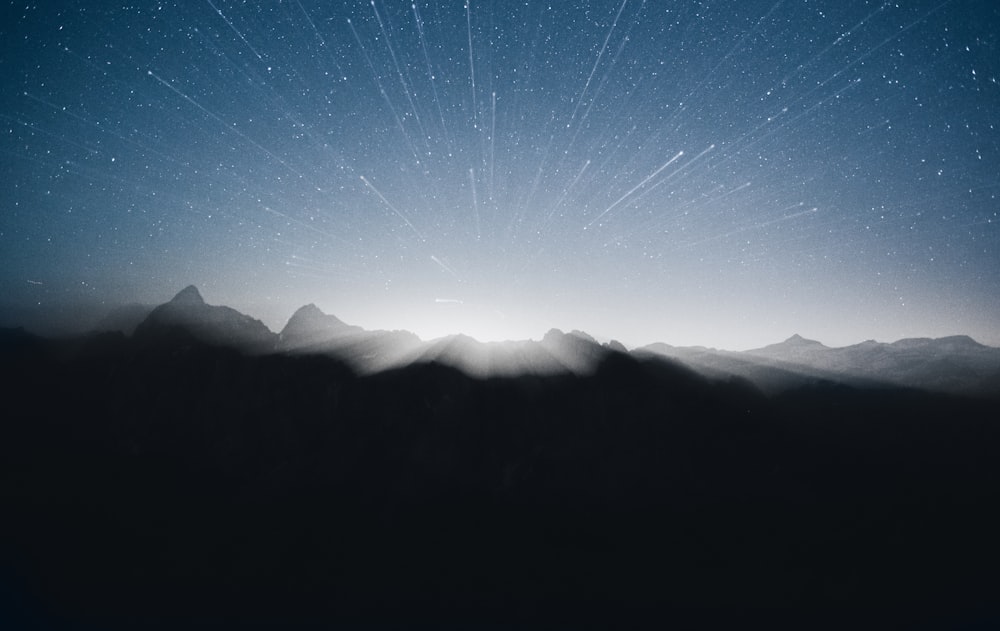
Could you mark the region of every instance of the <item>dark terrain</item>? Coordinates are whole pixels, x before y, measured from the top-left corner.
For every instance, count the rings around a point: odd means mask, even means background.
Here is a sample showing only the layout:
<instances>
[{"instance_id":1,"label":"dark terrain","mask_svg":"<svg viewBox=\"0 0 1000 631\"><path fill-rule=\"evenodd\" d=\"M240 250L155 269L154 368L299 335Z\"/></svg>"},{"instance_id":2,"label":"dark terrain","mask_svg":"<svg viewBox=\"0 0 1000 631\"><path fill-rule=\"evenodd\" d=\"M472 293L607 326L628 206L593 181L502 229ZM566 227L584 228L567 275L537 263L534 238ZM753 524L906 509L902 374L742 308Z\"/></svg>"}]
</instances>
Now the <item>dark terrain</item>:
<instances>
[{"instance_id":1,"label":"dark terrain","mask_svg":"<svg viewBox=\"0 0 1000 631\"><path fill-rule=\"evenodd\" d=\"M1000 621L1000 432L995 391L966 396L887 385L858 386L822 379L801 380L768 395L743 377L709 378L671 358L628 353L572 336L546 338L594 359L592 370L477 379L443 363L422 362L366 375L329 354L244 352L175 323L156 325L155 310L131 337L110 333L53 342L15 329L1 332L0 355L7 412L0 426L0 565L6 628L178 628L192 625L356 625L447 624L621 627L752 613L794 611L828 622L846 616L852 627L987 628ZM880 610L893 624L875 623L868 610Z\"/></svg>"}]
</instances>

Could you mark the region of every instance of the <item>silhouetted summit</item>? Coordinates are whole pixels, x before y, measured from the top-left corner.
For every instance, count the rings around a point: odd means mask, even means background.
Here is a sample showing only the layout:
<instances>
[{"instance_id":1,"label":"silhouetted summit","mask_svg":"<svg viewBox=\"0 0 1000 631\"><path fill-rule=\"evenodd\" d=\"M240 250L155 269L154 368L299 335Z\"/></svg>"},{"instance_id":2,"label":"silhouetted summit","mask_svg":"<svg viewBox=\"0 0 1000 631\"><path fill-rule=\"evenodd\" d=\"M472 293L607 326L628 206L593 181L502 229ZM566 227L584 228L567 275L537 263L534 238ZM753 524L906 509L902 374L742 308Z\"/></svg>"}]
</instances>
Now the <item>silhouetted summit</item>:
<instances>
[{"instance_id":1,"label":"silhouetted summit","mask_svg":"<svg viewBox=\"0 0 1000 631\"><path fill-rule=\"evenodd\" d=\"M417 363L439 362L459 369L469 375L482 377L565 374L588 375L612 352L647 358L650 354L675 359L709 379L746 379L769 395L800 387L835 383L862 388L900 386L949 393L991 395L1000 390L1000 349L985 346L964 335L936 338L909 338L886 344L872 340L845 347L830 347L795 333L782 342L739 353L702 347L676 347L659 343L630 351L623 345L614 341L602 344L585 332L550 329L539 342L527 340L485 344L465 335L449 336L425 342L408 331L370 331L347 323L310 303L296 310L279 334L272 333L263 323L230 307L208 305L194 284L178 292L170 301L153 309L134 330L138 341L178 341L186 338L256 353L284 352L335 357L360 372L371 373ZM97 330L129 332L128 318L121 317L119 324L108 324ZM135 321L144 311L139 305L127 314Z\"/></svg>"},{"instance_id":2,"label":"silhouetted summit","mask_svg":"<svg viewBox=\"0 0 1000 631\"><path fill-rule=\"evenodd\" d=\"M9 411L0 426L0 587L11 585L63 615L94 621L94 628L171 628L203 623L301 622L311 628L352 628L351 622L396 623L479 620L556 621L555 628L620 627L625 616L695 608L857 608L890 604L909 611L935 598L977 608L996 602L997 548L1000 428L996 419L997 352L963 337L829 348L796 336L770 348L810 350L812 365L741 353L653 345L633 352L578 332L549 331L542 340L484 344L461 334L424 343L404 332L336 333L354 328L310 305L297 311L283 333L334 335L320 344L289 353L235 353L230 348L274 349L275 333L233 308L207 305L193 286L151 312L131 339L119 333L49 341L15 329L0 329L0 372L7 380ZM993 400L892 387L890 378L911 385L936 374L943 389L993 378ZM861 366L879 379L850 378ZM9 601L0 589L0 619Z\"/></svg>"},{"instance_id":3,"label":"silhouetted summit","mask_svg":"<svg viewBox=\"0 0 1000 631\"><path fill-rule=\"evenodd\" d=\"M813 340L805 338L798 334L794 334L784 341L783 344L788 345L792 345L799 346L804 345L813 346L818 345L823 346L820 342Z\"/></svg>"},{"instance_id":4,"label":"silhouetted summit","mask_svg":"<svg viewBox=\"0 0 1000 631\"><path fill-rule=\"evenodd\" d=\"M162 341L187 337L210 344L231 347L246 351L264 352L273 351L278 337L261 322L230 307L207 305L196 287L192 285L185 288L170 301L157 307L136 327L134 336L139 340L150 341Z\"/></svg>"},{"instance_id":5,"label":"silhouetted summit","mask_svg":"<svg viewBox=\"0 0 1000 631\"><path fill-rule=\"evenodd\" d=\"M325 342L337 337L360 333L364 331L361 327L346 324L334 315L327 314L311 303L298 309L288 321L279 335L280 342L283 348L288 349L300 348Z\"/></svg>"},{"instance_id":6,"label":"silhouetted summit","mask_svg":"<svg viewBox=\"0 0 1000 631\"><path fill-rule=\"evenodd\" d=\"M779 343L766 346L762 348L747 351L748 353L756 355L783 358L788 358L826 349L829 349L820 342L804 338L798 334L795 334Z\"/></svg>"},{"instance_id":7,"label":"silhouetted summit","mask_svg":"<svg viewBox=\"0 0 1000 631\"><path fill-rule=\"evenodd\" d=\"M193 285L189 285L175 295L173 299L169 302L176 304L191 304L204 305L205 303L197 287Z\"/></svg>"},{"instance_id":8,"label":"silhouetted summit","mask_svg":"<svg viewBox=\"0 0 1000 631\"><path fill-rule=\"evenodd\" d=\"M558 329L551 329L546 333L541 342L541 346L549 352L553 357L557 361L569 371L578 374L587 374L595 368L598 362L611 352L606 348L602 347L594 338L587 334L576 330L566 333Z\"/></svg>"}]
</instances>

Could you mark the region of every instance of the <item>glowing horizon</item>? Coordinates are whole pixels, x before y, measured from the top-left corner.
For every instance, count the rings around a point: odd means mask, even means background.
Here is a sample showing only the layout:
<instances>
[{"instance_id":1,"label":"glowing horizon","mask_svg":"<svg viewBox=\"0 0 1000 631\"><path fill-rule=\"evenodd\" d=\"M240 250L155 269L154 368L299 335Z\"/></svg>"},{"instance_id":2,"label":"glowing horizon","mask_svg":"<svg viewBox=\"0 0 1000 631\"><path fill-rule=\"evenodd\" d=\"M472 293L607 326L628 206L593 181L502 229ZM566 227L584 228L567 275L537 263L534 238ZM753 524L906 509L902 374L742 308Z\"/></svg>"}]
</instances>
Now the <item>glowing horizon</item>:
<instances>
[{"instance_id":1,"label":"glowing horizon","mask_svg":"<svg viewBox=\"0 0 1000 631\"><path fill-rule=\"evenodd\" d=\"M866 5L827 1L802 5L753 0L719 10L693 1L664 6L639 0L600 0L587 6L379 1L335 4L304 1L261 6L224 2L46 11L27 6L0 27L6 47L2 184L0 325L44 321L46 309L74 312L132 302L157 304L188 284L275 327L308 302L364 328L408 329L428 338L460 332L485 340L539 337L552 328L584 330L600 339L737 349L760 347L798 333L829 345L960 334L1000 347L1000 129L997 125L1000 9L985 0Z\"/></svg>"}]
</instances>

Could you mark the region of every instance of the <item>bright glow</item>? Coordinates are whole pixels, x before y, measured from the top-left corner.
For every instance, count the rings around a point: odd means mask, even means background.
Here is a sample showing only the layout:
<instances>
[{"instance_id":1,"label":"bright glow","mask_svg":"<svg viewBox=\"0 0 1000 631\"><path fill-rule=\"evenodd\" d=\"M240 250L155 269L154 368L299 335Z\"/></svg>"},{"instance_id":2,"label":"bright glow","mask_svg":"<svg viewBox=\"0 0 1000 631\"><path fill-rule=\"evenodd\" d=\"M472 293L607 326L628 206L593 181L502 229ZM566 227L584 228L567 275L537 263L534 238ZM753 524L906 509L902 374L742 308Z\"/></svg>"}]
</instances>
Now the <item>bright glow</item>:
<instances>
[{"instance_id":1,"label":"bright glow","mask_svg":"<svg viewBox=\"0 0 1000 631\"><path fill-rule=\"evenodd\" d=\"M1000 214L996 201L1000 140L994 100L1000 68L1000 14L961 2L923 0L901 3L744 1L707 9L696 0L552 2L227 2L211 0L168 12L78 6L55 14L30 4L0 24L5 75L15 87L3 93L0 252L0 326L36 325L64 304L65 321L78 321L84 304L158 303L191 283L279 329L298 306L332 297L325 311L368 328L411 329L426 339L460 332L482 340L537 338L550 328L579 329L604 339L745 348L785 339L796 332L831 343L964 333L1000 345Z\"/></svg>"},{"instance_id":2,"label":"bright glow","mask_svg":"<svg viewBox=\"0 0 1000 631\"><path fill-rule=\"evenodd\" d=\"M532 330L516 318L509 316L496 308L480 304L470 304L455 298L439 298L422 313L415 313L407 320L412 322L412 330L423 339L429 340L455 334L463 334L483 342L495 342L536 338L545 331Z\"/></svg>"}]
</instances>

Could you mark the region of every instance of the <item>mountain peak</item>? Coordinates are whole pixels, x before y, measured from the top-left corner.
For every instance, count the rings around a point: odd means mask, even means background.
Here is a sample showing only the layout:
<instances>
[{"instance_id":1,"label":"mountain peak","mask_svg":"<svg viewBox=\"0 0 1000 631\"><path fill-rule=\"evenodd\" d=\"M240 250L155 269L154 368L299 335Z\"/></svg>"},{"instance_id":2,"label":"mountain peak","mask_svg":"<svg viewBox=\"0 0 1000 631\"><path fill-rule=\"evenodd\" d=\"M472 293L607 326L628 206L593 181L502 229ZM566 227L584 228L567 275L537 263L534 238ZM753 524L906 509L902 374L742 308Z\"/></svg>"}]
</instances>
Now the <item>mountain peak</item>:
<instances>
[{"instance_id":1,"label":"mountain peak","mask_svg":"<svg viewBox=\"0 0 1000 631\"><path fill-rule=\"evenodd\" d=\"M297 314L304 316L327 315L313 303L308 304L303 306L298 309L293 316Z\"/></svg>"},{"instance_id":2,"label":"mountain peak","mask_svg":"<svg viewBox=\"0 0 1000 631\"><path fill-rule=\"evenodd\" d=\"M800 334L795 334L781 342L769 345L762 348L747 351L747 353L779 359L784 359L801 358L804 354L808 354L829 349L820 342L804 338Z\"/></svg>"},{"instance_id":3,"label":"mountain peak","mask_svg":"<svg viewBox=\"0 0 1000 631\"><path fill-rule=\"evenodd\" d=\"M314 326L318 323L321 323L329 317L319 308L314 303L310 303L301 307L295 311L289 320L289 324L301 326L307 325Z\"/></svg>"},{"instance_id":4,"label":"mountain peak","mask_svg":"<svg viewBox=\"0 0 1000 631\"><path fill-rule=\"evenodd\" d=\"M276 336L261 322L230 307L207 305L196 287L191 285L182 290L170 301L158 306L135 328L134 335L137 339L156 340L174 339L179 335L211 344L255 351L266 351L273 347Z\"/></svg>"},{"instance_id":5,"label":"mountain peak","mask_svg":"<svg viewBox=\"0 0 1000 631\"><path fill-rule=\"evenodd\" d=\"M335 328L348 327L345 323L335 316L325 313L313 303L310 303L297 309L290 318L287 325L293 328L313 328L317 327L326 328L337 327Z\"/></svg>"},{"instance_id":6,"label":"mountain peak","mask_svg":"<svg viewBox=\"0 0 1000 631\"><path fill-rule=\"evenodd\" d=\"M189 285L182 290L170 301L171 303L188 304L205 304L203 299L197 287L193 285Z\"/></svg>"},{"instance_id":7,"label":"mountain peak","mask_svg":"<svg viewBox=\"0 0 1000 631\"><path fill-rule=\"evenodd\" d=\"M782 342L765 347L765 348L786 349L821 349L826 348L825 345L818 341L805 338L798 334L794 334Z\"/></svg>"},{"instance_id":8,"label":"mountain peak","mask_svg":"<svg viewBox=\"0 0 1000 631\"><path fill-rule=\"evenodd\" d=\"M328 341L332 338L362 332L361 327L346 324L335 316L325 313L314 304L310 303L296 310L280 333L283 343L290 347L308 345Z\"/></svg>"}]
</instances>

